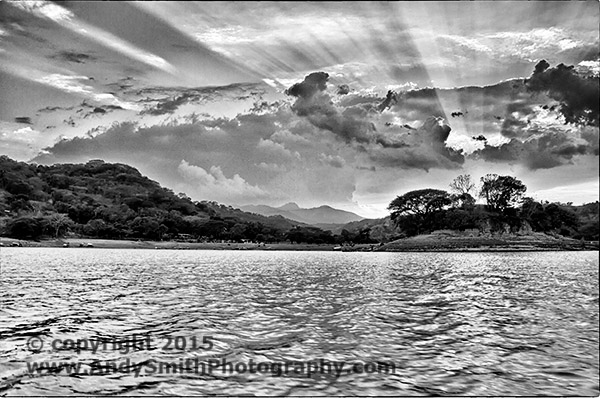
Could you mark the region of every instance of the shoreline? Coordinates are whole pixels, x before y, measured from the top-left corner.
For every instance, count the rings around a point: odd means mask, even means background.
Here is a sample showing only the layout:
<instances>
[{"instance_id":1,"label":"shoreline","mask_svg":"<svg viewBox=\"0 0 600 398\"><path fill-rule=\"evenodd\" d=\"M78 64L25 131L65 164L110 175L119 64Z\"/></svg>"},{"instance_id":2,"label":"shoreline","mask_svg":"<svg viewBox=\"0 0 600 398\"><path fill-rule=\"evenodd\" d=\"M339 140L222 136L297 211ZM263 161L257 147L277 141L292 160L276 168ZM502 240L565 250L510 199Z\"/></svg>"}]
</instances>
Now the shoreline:
<instances>
[{"instance_id":1,"label":"shoreline","mask_svg":"<svg viewBox=\"0 0 600 398\"><path fill-rule=\"evenodd\" d=\"M0 247L25 247L77 249L82 248L176 250L252 250L275 251L330 251L353 252L520 252L543 251L598 251L598 242L583 242L571 239L560 239L548 237L543 238L526 236L522 237L495 238L489 237L442 237L435 235L424 235L383 244L359 244L342 246L333 244L274 243L270 244L244 243L202 243L196 242L115 240L79 238L51 239L36 241L19 240L10 238L0 238Z\"/></svg>"}]
</instances>

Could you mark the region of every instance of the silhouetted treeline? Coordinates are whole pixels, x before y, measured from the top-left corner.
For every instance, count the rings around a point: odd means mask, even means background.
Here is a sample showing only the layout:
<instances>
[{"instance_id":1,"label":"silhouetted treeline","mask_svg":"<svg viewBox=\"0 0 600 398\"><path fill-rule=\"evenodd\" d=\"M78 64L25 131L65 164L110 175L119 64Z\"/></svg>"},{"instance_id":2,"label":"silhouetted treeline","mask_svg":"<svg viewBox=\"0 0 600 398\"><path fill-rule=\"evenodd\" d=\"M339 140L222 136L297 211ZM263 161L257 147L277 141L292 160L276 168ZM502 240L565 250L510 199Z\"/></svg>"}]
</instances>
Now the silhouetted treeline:
<instances>
[{"instance_id":1,"label":"silhouetted treeline","mask_svg":"<svg viewBox=\"0 0 600 398\"><path fill-rule=\"evenodd\" d=\"M451 183L451 192L434 189L424 189L412 191L395 198L388 207L392 212L392 218L404 236L412 236L444 229L464 231L471 230L494 233L499 232L526 233L530 231L557 234L575 239L598 240L599 231L598 202L577 206L570 204L539 202L524 196L527 188L521 181L511 176L499 176L492 173L481 178L481 185L478 190L469 175L461 175ZM479 196L486 204L476 204L475 196Z\"/></svg>"},{"instance_id":2,"label":"silhouetted treeline","mask_svg":"<svg viewBox=\"0 0 600 398\"><path fill-rule=\"evenodd\" d=\"M528 230L559 234L579 239L598 240L598 202L580 206L558 203L538 202L523 196L527 188L515 177L490 175L482 178L478 196L486 201L485 205L476 204L475 185L468 176L458 176L451 185L451 192L429 189L413 191L397 197L390 205L393 222L388 218L350 223L337 230L337 234L277 216L266 217L208 201L193 201L183 193L177 194L144 176L133 167L122 164L112 164L97 160L82 164L60 164L48 166L18 162L0 155L0 235L21 239L57 238L66 236L111 239L180 240L197 241L234 241L316 243L340 244L345 243L375 243L445 229L460 230L475 229L492 232Z\"/></svg>"}]
</instances>

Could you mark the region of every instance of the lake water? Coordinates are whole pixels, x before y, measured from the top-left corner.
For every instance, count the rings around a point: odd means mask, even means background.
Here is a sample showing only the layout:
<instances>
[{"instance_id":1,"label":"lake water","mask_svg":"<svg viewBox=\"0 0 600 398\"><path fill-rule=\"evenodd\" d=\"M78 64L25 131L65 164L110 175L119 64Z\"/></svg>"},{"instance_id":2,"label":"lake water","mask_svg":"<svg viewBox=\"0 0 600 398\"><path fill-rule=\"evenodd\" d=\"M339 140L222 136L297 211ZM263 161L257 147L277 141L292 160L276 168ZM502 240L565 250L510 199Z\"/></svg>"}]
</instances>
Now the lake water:
<instances>
[{"instance_id":1,"label":"lake water","mask_svg":"<svg viewBox=\"0 0 600 398\"><path fill-rule=\"evenodd\" d=\"M211 394L318 395L599 395L598 252L460 253L382 253L132 250L40 248L1 248L0 389L1 395L105 395L207 395ZM316 361L371 364L395 363L395 372L344 372L339 375L325 371L309 374L301 368L283 373L229 371L195 372L189 361L199 366L224 360L234 364ZM74 373L57 364L41 373L29 374L28 362L73 361L84 365ZM160 362L185 363L184 372L155 371ZM108 360L117 365L125 364L119 372L89 373ZM97 350L83 348L88 340L106 344ZM76 353L66 342L79 339L81 351ZM125 342L131 343L131 350L117 348ZM138 344L140 335L152 344ZM44 347L31 347L41 341Z\"/></svg>"}]
</instances>

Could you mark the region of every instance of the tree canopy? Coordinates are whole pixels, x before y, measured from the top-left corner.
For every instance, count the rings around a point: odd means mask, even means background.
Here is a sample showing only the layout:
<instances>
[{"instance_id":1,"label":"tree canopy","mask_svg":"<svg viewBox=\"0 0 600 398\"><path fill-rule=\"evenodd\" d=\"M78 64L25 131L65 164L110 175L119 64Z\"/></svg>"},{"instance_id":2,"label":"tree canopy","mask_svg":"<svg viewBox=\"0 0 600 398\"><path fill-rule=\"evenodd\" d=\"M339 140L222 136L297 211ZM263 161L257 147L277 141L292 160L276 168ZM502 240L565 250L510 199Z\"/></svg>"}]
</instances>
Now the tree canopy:
<instances>
[{"instance_id":1,"label":"tree canopy","mask_svg":"<svg viewBox=\"0 0 600 398\"><path fill-rule=\"evenodd\" d=\"M452 203L449 193L445 191L436 189L423 189L412 191L397 197L392 201L387 209L392 211L392 220L402 215L416 215L423 216L442 209Z\"/></svg>"},{"instance_id":2,"label":"tree canopy","mask_svg":"<svg viewBox=\"0 0 600 398\"><path fill-rule=\"evenodd\" d=\"M496 174L488 174L481 178L482 185L481 189L480 196L485 199L490 210L500 212L505 212L506 210L519 204L527 188L521 181L511 176L500 176Z\"/></svg>"}]
</instances>

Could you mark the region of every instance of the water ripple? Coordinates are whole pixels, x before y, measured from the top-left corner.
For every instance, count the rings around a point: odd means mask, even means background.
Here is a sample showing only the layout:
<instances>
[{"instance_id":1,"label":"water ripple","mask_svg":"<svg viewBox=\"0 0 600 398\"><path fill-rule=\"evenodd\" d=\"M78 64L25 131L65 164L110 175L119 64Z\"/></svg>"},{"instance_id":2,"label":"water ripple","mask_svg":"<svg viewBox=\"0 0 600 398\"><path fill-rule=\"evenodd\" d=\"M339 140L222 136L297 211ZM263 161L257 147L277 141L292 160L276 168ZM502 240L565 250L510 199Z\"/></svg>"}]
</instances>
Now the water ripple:
<instances>
[{"instance_id":1,"label":"water ripple","mask_svg":"<svg viewBox=\"0 0 600 398\"><path fill-rule=\"evenodd\" d=\"M598 395L599 344L598 315L598 253L380 253L189 251L3 248L0 257L2 262L0 336L0 395L475 395ZM152 365L153 361L199 361L263 362L306 361L322 358L331 361L396 363L396 374L359 373L347 374L281 374L220 373L202 374L190 372L136 376L134 364ZM54 339L93 339L100 342L134 343L147 336L160 343L152 347L140 346L126 350L54 349L47 346ZM84 364L77 374L67 375L59 365L42 375L28 375L26 361L66 361L70 360ZM164 349L169 336L183 336L187 340L213 335L211 350L188 346L180 350ZM128 363L122 373L90 375L89 370L106 360ZM39 352L28 351L26 344L29 337L40 336L47 345Z\"/></svg>"}]
</instances>

